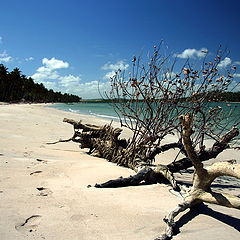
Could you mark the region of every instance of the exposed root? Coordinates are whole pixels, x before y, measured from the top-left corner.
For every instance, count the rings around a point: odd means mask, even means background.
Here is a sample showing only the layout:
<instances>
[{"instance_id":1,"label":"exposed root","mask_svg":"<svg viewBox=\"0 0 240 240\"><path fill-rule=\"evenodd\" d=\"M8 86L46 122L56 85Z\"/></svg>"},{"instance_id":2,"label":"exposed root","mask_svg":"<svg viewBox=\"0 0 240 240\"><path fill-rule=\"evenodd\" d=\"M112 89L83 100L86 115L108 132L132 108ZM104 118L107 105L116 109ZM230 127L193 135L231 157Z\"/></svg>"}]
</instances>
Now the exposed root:
<instances>
[{"instance_id":1,"label":"exposed root","mask_svg":"<svg viewBox=\"0 0 240 240\"><path fill-rule=\"evenodd\" d=\"M100 188L113 188L130 186L134 186L139 185L142 181L146 181L144 182L148 183L151 181L150 178L151 172L153 171L151 168L145 167L136 174L132 176L125 178L121 177L117 179L108 181L104 183L100 184L96 184L95 187Z\"/></svg>"},{"instance_id":2,"label":"exposed root","mask_svg":"<svg viewBox=\"0 0 240 240\"><path fill-rule=\"evenodd\" d=\"M217 177L222 176L229 176L233 177L240 178L240 164L235 164L235 161L225 162L221 162L213 164L205 168L202 163L194 148L191 140L192 130L191 126L192 122L191 116L185 115L180 118L183 128L183 139L184 147L186 150L188 158L191 160L196 171L194 176L192 188L188 196L186 196L183 203L178 205L165 219L167 226L165 233L155 240L160 240L171 239L174 233L174 229L175 225L174 219L179 213L196 204L204 202L209 203L215 204L227 207L232 208L240 209L240 198L236 196L228 194L222 193L216 193L211 190L211 184ZM222 141L228 141L227 138L231 138L231 134L226 134Z\"/></svg>"},{"instance_id":3,"label":"exposed root","mask_svg":"<svg viewBox=\"0 0 240 240\"><path fill-rule=\"evenodd\" d=\"M72 137L68 139L61 139L57 141L53 142L49 142L45 144L51 145L49 144L55 144L63 142L69 142L73 140L73 137Z\"/></svg>"},{"instance_id":4,"label":"exposed root","mask_svg":"<svg viewBox=\"0 0 240 240\"><path fill-rule=\"evenodd\" d=\"M95 187L100 188L113 188L130 186L134 186L138 185L143 182L146 184L165 183L170 183L175 191L179 191L180 190L173 176L168 170L165 166L159 166L157 167L144 167L140 170L135 175L125 178L120 177L120 178L113 180L111 180L101 184L96 184Z\"/></svg>"},{"instance_id":5,"label":"exposed root","mask_svg":"<svg viewBox=\"0 0 240 240\"><path fill-rule=\"evenodd\" d=\"M153 240L167 240L172 238L174 234L174 229L176 224L174 220L176 216L180 213L193 206L193 202L191 201L185 201L181 203L180 202L176 208L169 213L167 217L164 218L164 221L167 225L165 232L155 239Z\"/></svg>"}]
</instances>

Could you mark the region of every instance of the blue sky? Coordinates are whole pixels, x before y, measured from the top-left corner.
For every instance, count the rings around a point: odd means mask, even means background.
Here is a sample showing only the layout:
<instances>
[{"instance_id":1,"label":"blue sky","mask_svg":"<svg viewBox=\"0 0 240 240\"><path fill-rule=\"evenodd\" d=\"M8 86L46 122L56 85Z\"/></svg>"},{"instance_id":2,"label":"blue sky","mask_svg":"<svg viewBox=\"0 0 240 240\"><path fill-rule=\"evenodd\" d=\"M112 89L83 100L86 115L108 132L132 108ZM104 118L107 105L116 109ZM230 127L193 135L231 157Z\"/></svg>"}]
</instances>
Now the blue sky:
<instances>
[{"instance_id":1,"label":"blue sky","mask_svg":"<svg viewBox=\"0 0 240 240\"><path fill-rule=\"evenodd\" d=\"M146 51L163 39L165 44L168 48L169 53L178 54L180 60L186 57L201 59L200 49L206 48L210 52L214 52L220 44L229 49L230 53L224 64L229 65L234 63L240 66L240 16L239 12L240 6L240 0L123 0L40 0L2 0L0 6L1 10L0 19L0 61L11 70L15 67L19 67L23 74L33 77L36 82L41 82L49 88L56 90L77 94L84 98L93 98L98 97L97 83L99 80L101 89L107 88L107 76L111 76L111 72L118 68L127 69L133 56L140 54L142 49ZM240 75L236 75L238 80Z\"/></svg>"}]
</instances>

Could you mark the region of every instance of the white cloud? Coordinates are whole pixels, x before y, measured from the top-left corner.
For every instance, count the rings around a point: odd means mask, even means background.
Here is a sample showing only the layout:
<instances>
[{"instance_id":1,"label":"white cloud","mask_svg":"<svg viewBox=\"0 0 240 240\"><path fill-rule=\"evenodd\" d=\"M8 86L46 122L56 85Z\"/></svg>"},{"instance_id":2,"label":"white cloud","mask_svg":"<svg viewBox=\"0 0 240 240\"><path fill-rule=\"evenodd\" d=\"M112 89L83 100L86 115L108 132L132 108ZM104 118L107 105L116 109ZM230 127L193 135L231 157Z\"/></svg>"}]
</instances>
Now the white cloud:
<instances>
[{"instance_id":1,"label":"white cloud","mask_svg":"<svg viewBox=\"0 0 240 240\"><path fill-rule=\"evenodd\" d=\"M33 61L35 59L32 57L27 57L29 58L25 58L25 61L29 62L27 61Z\"/></svg>"},{"instance_id":2,"label":"white cloud","mask_svg":"<svg viewBox=\"0 0 240 240\"><path fill-rule=\"evenodd\" d=\"M35 80L39 82L44 81L42 80L50 79L52 80L57 79L59 78L59 74L55 71L49 71L49 69L43 67L39 67L41 68L37 69L37 72L32 75L31 77Z\"/></svg>"},{"instance_id":3,"label":"white cloud","mask_svg":"<svg viewBox=\"0 0 240 240\"><path fill-rule=\"evenodd\" d=\"M101 95L105 96L104 95L105 92L109 92L111 88L110 83L111 82L104 82L92 81L90 82L82 83L78 85L78 88L75 88L75 91L73 93L78 95L85 99L101 98L102 97Z\"/></svg>"},{"instance_id":4,"label":"white cloud","mask_svg":"<svg viewBox=\"0 0 240 240\"><path fill-rule=\"evenodd\" d=\"M63 61L55 58L48 59L43 57L42 62L43 66L40 66L32 76L31 76L36 82L43 83L45 87L49 89L53 89L55 91L60 91L64 93L67 92L67 93L78 94L77 90L79 89L81 79L80 76L75 76L70 74L68 75L62 75L57 71L60 69L69 68L69 63Z\"/></svg>"},{"instance_id":5,"label":"white cloud","mask_svg":"<svg viewBox=\"0 0 240 240\"><path fill-rule=\"evenodd\" d=\"M102 66L102 69L105 70L109 70L116 71L120 69L121 70L126 70L129 66L129 64L127 64L122 60L119 61L115 64L107 63Z\"/></svg>"},{"instance_id":6,"label":"white cloud","mask_svg":"<svg viewBox=\"0 0 240 240\"><path fill-rule=\"evenodd\" d=\"M69 74L65 75L60 73L59 69L69 68L69 63L54 58L50 59L45 58L42 60L42 64L31 77L37 82L42 83L49 89L53 89L54 91L58 91L74 94L86 99L93 98L101 98L101 94L104 94L104 92L109 92L111 88L110 82L106 81L101 82L93 81L82 83L81 76ZM119 61L115 64L111 64L109 63L104 65L103 68L107 70L112 70L107 73L109 77L119 69L127 69L129 65L123 62L125 61Z\"/></svg>"},{"instance_id":7,"label":"white cloud","mask_svg":"<svg viewBox=\"0 0 240 240\"><path fill-rule=\"evenodd\" d=\"M74 88L79 86L81 78L79 77L81 76L67 75L65 76L59 77L60 82L59 82L63 87Z\"/></svg>"},{"instance_id":8,"label":"white cloud","mask_svg":"<svg viewBox=\"0 0 240 240\"><path fill-rule=\"evenodd\" d=\"M111 88L110 83L108 82L103 82L93 81L82 83L77 81L68 85L63 87L63 85L58 82L45 81L47 82L43 82L44 86L55 91L59 91L63 92L63 88L65 92L77 95L83 98L84 99L88 99L101 98L103 97L105 92L109 92ZM67 76L64 80L68 79Z\"/></svg>"},{"instance_id":9,"label":"white cloud","mask_svg":"<svg viewBox=\"0 0 240 240\"><path fill-rule=\"evenodd\" d=\"M232 61L229 57L225 57L225 59L221 61L218 65L219 68L223 68L229 66L232 62Z\"/></svg>"},{"instance_id":10,"label":"white cloud","mask_svg":"<svg viewBox=\"0 0 240 240\"><path fill-rule=\"evenodd\" d=\"M42 59L42 64L46 66L45 67L51 70L59 69L63 68L67 68L69 67L69 63L65 62L61 60L59 60L53 57L54 58L49 59L45 58Z\"/></svg>"},{"instance_id":11,"label":"white cloud","mask_svg":"<svg viewBox=\"0 0 240 240\"><path fill-rule=\"evenodd\" d=\"M6 51L2 52L4 53L0 53L0 62L9 62L13 60L13 58L12 57L8 55Z\"/></svg>"},{"instance_id":12,"label":"white cloud","mask_svg":"<svg viewBox=\"0 0 240 240\"><path fill-rule=\"evenodd\" d=\"M69 67L69 63L57 59L53 57L52 59L43 58L42 61L43 66L39 67L36 71L31 77L35 80L40 82L44 80L46 81L48 79L55 80L61 78L56 70L56 69L67 68Z\"/></svg>"},{"instance_id":13,"label":"white cloud","mask_svg":"<svg viewBox=\"0 0 240 240\"><path fill-rule=\"evenodd\" d=\"M232 92L240 91L240 82L235 80L233 80L228 87L227 91L234 91Z\"/></svg>"},{"instance_id":14,"label":"white cloud","mask_svg":"<svg viewBox=\"0 0 240 240\"><path fill-rule=\"evenodd\" d=\"M199 50L195 49L185 49L181 54L177 54L173 55L176 56L176 57L184 59L191 58L199 57L199 58L203 57L207 54L208 50L205 48L203 48Z\"/></svg>"},{"instance_id":15,"label":"white cloud","mask_svg":"<svg viewBox=\"0 0 240 240\"><path fill-rule=\"evenodd\" d=\"M60 91L60 89L58 89L58 87L56 83L57 82L48 81L44 81L42 82L47 89L56 89L56 91Z\"/></svg>"},{"instance_id":16,"label":"white cloud","mask_svg":"<svg viewBox=\"0 0 240 240\"><path fill-rule=\"evenodd\" d=\"M107 73L106 73L103 78L103 79L107 80L113 77L116 73L116 71L111 71Z\"/></svg>"},{"instance_id":17,"label":"white cloud","mask_svg":"<svg viewBox=\"0 0 240 240\"><path fill-rule=\"evenodd\" d=\"M121 70L126 70L129 66L130 65L126 63L122 60L121 60L114 64L110 63L108 63L104 64L101 68L103 70L111 70L105 74L103 78L104 79L108 79L114 76L116 71Z\"/></svg>"}]
</instances>

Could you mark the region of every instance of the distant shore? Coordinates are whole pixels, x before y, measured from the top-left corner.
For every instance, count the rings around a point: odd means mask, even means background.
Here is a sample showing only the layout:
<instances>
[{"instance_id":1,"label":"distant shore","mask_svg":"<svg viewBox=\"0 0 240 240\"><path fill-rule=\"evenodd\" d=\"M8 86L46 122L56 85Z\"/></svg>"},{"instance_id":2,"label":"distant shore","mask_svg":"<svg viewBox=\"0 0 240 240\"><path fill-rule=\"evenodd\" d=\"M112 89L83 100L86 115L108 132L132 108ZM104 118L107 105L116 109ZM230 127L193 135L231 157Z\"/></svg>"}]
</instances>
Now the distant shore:
<instances>
[{"instance_id":1,"label":"distant shore","mask_svg":"<svg viewBox=\"0 0 240 240\"><path fill-rule=\"evenodd\" d=\"M91 116L77 114L46 107L45 104L0 104L0 131L1 135L0 144L0 209L1 213L0 224L0 238L4 240L47 239L52 240L56 239L63 240L105 240L109 239L120 240L143 240L156 238L165 228L164 218L181 200L180 196L171 194L171 187L165 184L147 185L114 189L106 189L86 188L90 184L99 183L122 176L128 176L135 173L132 170L120 167L103 159L90 156L86 153L88 149L80 149L77 144L71 142L49 145L45 143L71 137L73 131L71 126L62 122L64 117L71 118L88 123L103 125L111 121ZM180 234L173 238L179 240L226 239L235 239L239 234L240 211L233 209L229 209L208 204L208 208L204 208L191 220L192 215L181 220ZM218 160L227 160L239 157L239 152L229 151L220 155ZM174 151L159 156L163 164L173 160ZM178 175L177 179L185 181L191 181L191 175ZM239 191L239 188L228 188L232 191ZM125 131L125 136L129 136L129 132Z\"/></svg>"}]
</instances>

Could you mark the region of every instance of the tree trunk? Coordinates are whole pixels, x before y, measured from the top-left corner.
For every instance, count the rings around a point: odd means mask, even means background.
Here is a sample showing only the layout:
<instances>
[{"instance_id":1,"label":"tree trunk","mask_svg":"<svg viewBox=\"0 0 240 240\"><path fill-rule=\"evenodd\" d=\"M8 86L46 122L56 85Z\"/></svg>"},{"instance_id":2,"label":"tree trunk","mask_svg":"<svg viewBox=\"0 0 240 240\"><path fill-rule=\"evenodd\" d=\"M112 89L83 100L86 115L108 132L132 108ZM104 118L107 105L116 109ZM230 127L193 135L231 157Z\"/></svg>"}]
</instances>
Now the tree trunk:
<instances>
[{"instance_id":1,"label":"tree trunk","mask_svg":"<svg viewBox=\"0 0 240 240\"><path fill-rule=\"evenodd\" d=\"M165 220L167 227L164 233L158 238L155 240L162 240L171 239L174 233L174 228L175 224L174 219L178 214L195 205L203 202L215 204L227 207L232 208L240 209L240 198L236 196L230 194L213 192L211 189L211 184L217 177L222 176L228 176L235 177L240 179L240 164L235 164L234 161L228 162L221 162L215 163L205 168L204 167L198 155L194 149L191 139L192 131L191 125L193 121L189 115L181 116L181 121L183 128L183 141L188 157L192 162L195 169L195 173L193 181L193 185L191 190L189 194L185 196L184 201L180 204L173 210L168 215ZM225 135L225 139L223 136L223 142L227 141L226 139L231 135Z\"/></svg>"},{"instance_id":2,"label":"tree trunk","mask_svg":"<svg viewBox=\"0 0 240 240\"><path fill-rule=\"evenodd\" d=\"M106 159L119 165L130 168L136 171L140 167L146 165L150 166L157 154L167 151L171 149L178 148L186 157L171 163L166 166L172 174L193 166L191 159L187 156L185 148L182 143L178 142L171 143L160 146L147 146L145 145L132 147L128 148L128 141L125 139L119 139L122 129L118 128L114 128L108 125L103 126L99 126L88 124L82 124L82 121L77 122L71 119L65 118L63 121L73 125L74 129L74 133L73 137L65 141L72 141L80 143L80 148L89 148L92 154L95 150L95 155ZM222 136L220 140L215 142L209 149L198 151L196 154L200 161L205 161L216 157L223 151L228 148L229 142L235 137L239 135L239 131L237 128L233 128L228 132ZM61 142L66 140L60 140Z\"/></svg>"}]
</instances>

